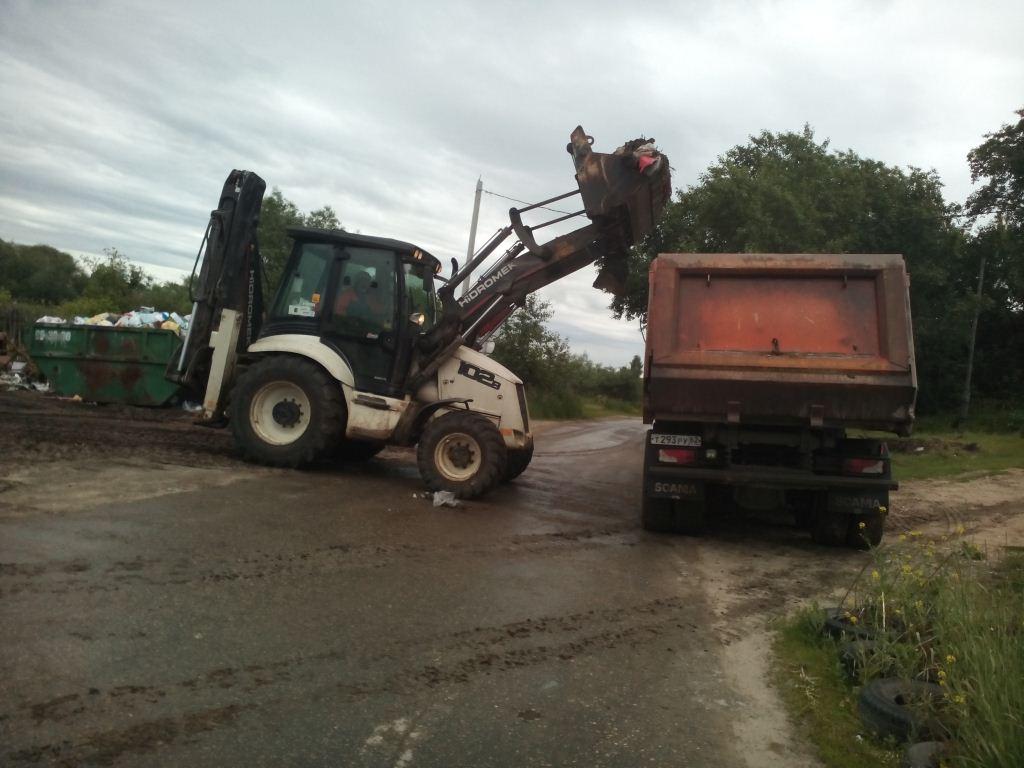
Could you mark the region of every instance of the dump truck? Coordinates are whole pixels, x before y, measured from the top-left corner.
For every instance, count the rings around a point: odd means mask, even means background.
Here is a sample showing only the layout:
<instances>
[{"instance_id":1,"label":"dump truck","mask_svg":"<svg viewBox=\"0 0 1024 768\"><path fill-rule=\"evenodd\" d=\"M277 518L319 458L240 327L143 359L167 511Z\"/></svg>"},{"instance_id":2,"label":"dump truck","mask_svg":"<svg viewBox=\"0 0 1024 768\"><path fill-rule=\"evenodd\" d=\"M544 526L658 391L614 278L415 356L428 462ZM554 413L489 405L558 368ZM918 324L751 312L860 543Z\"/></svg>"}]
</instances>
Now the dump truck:
<instances>
[{"instance_id":1,"label":"dump truck","mask_svg":"<svg viewBox=\"0 0 1024 768\"><path fill-rule=\"evenodd\" d=\"M237 169L229 174L197 255L193 314L186 338L166 369L167 378L202 398L204 426L228 426L244 459L275 466L296 467L331 458L355 461L370 458L386 445L416 446L419 471L428 488L466 498L478 496L522 473L531 462L533 441L523 381L485 353L490 335L535 291L597 260L603 265L597 283L605 286L623 281L630 248L651 231L671 193L669 161L647 137L636 138L607 153L593 150L594 139L577 125L566 147L575 171L575 184L568 192L508 210L509 221L461 266L453 259L451 275L442 277L442 262L416 243L337 230L295 228L288 231L294 245L273 299L266 308L262 301L263 261L256 232L266 183L254 172ZM553 203L568 205L578 199L579 209L541 222L535 219ZM579 221L581 226L543 241L541 229L567 221Z\"/></svg>"},{"instance_id":2,"label":"dump truck","mask_svg":"<svg viewBox=\"0 0 1024 768\"><path fill-rule=\"evenodd\" d=\"M710 516L736 505L749 509L788 509L821 545L861 547L880 543L891 491L896 489L887 444L875 432L909 435L913 422L917 388L907 274L901 255L849 254L686 254L659 254L650 267L642 412L647 425L643 478L642 523L647 530L699 533Z\"/></svg>"}]
</instances>

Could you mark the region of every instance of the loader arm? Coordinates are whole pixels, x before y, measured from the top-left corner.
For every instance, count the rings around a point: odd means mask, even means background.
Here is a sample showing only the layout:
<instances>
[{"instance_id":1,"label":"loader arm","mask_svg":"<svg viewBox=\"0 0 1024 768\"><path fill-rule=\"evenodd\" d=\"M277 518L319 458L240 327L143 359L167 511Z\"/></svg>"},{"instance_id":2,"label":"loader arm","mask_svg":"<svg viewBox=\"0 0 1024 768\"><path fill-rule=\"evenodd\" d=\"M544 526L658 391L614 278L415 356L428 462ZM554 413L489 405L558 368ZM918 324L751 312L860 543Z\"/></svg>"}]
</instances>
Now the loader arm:
<instances>
[{"instance_id":1,"label":"loader arm","mask_svg":"<svg viewBox=\"0 0 1024 768\"><path fill-rule=\"evenodd\" d=\"M496 330L509 315L524 303L526 296L599 259L603 266L594 287L620 292L626 276L626 261L629 249L651 232L671 194L669 159L654 148L653 139L634 139L608 154L592 151L593 140L577 125L567 146L576 167L577 189L522 208L512 208L509 212L510 224L497 232L438 292L444 310L441 322L421 340L417 369L411 379L413 388L426 382L447 356L460 345L473 346ZM523 214L574 198L580 195L582 209L529 227L524 223ZM455 289L514 233L517 239L460 298L455 298ZM540 244L535 234L540 229L577 217L586 217L588 224Z\"/></svg>"}]
</instances>

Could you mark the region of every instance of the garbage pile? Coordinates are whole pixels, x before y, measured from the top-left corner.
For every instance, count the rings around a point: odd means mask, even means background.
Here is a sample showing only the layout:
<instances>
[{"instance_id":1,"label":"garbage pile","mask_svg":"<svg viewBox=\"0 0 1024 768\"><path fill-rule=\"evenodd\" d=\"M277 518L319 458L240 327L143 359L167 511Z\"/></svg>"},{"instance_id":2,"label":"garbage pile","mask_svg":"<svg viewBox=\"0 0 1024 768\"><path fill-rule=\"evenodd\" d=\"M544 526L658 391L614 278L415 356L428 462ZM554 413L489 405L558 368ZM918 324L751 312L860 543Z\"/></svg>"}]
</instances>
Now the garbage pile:
<instances>
[{"instance_id":1,"label":"garbage pile","mask_svg":"<svg viewBox=\"0 0 1024 768\"><path fill-rule=\"evenodd\" d=\"M151 307L140 307L139 309L120 314L107 312L97 314L91 317L75 316L70 322L64 318L49 315L38 318L36 322L42 324L132 328L147 327L173 331L180 336L186 334L192 315L182 316L175 312L158 311Z\"/></svg>"},{"instance_id":2,"label":"garbage pile","mask_svg":"<svg viewBox=\"0 0 1024 768\"><path fill-rule=\"evenodd\" d=\"M4 333L0 331L0 388L7 391L19 389L35 389L39 391L49 391L49 385L42 382L35 381L34 372L23 351Z\"/></svg>"}]
</instances>

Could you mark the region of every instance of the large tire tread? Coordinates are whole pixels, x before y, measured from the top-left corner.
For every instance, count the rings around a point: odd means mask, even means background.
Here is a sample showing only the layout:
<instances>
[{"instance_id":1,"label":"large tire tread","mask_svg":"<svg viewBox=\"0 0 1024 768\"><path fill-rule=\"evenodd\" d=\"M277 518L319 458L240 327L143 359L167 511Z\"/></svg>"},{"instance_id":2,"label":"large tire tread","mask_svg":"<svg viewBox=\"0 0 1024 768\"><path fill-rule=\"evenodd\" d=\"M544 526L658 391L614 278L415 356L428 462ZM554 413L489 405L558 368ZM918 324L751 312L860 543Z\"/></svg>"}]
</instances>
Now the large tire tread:
<instances>
[{"instance_id":1,"label":"large tire tread","mask_svg":"<svg viewBox=\"0 0 1024 768\"><path fill-rule=\"evenodd\" d=\"M507 451L507 459L506 470L503 478L503 482L511 482L523 473L528 467L532 460L534 449L532 441L527 448L510 450Z\"/></svg>"},{"instance_id":2,"label":"large tire tread","mask_svg":"<svg viewBox=\"0 0 1024 768\"><path fill-rule=\"evenodd\" d=\"M483 495L502 482L507 470L507 450L503 438L495 425L484 416L472 412L454 411L431 420L424 429L417 446L417 460L422 480L431 491L451 491L460 499L476 498ZM461 432L471 435L482 449L482 466L470 480L457 482L446 479L434 465L434 449L442 437L449 432Z\"/></svg>"},{"instance_id":3,"label":"large tire tread","mask_svg":"<svg viewBox=\"0 0 1024 768\"><path fill-rule=\"evenodd\" d=\"M922 715L900 701L914 698L941 701L943 697L942 688L934 683L893 678L879 678L869 682L861 689L858 700L858 709L864 725L881 738L891 736L902 742L912 738L926 739L944 736L944 728L934 716Z\"/></svg>"},{"instance_id":4,"label":"large tire tread","mask_svg":"<svg viewBox=\"0 0 1024 768\"><path fill-rule=\"evenodd\" d=\"M311 464L335 450L344 432L345 418L345 406L341 385L315 363L295 355L272 355L261 359L243 373L233 390L229 407L229 421L236 445L246 461L276 467L297 468ZM293 444L286 446L270 446L259 439L251 428L249 410L251 398L262 385L275 380L287 380L299 384L305 391L311 406L310 422L305 433Z\"/></svg>"},{"instance_id":5,"label":"large tire tread","mask_svg":"<svg viewBox=\"0 0 1024 768\"><path fill-rule=\"evenodd\" d=\"M833 512L822 509L818 511L812 524L811 533L812 540L819 545L835 547L842 547L847 546L847 539L852 517L844 513Z\"/></svg>"}]
</instances>

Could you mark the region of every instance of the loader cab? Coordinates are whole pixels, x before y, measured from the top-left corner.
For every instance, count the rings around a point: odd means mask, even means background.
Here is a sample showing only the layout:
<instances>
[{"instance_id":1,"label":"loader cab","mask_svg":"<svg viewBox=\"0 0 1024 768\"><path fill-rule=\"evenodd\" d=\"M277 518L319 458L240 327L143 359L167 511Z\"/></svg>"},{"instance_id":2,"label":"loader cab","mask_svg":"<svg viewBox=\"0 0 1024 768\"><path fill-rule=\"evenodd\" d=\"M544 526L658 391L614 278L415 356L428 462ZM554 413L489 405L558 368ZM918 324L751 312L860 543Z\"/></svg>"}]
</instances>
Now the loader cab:
<instances>
[{"instance_id":1,"label":"loader cab","mask_svg":"<svg viewBox=\"0 0 1024 768\"><path fill-rule=\"evenodd\" d=\"M402 396L416 338L434 324L438 312L433 277L440 268L440 261L410 243L327 230L289 229L294 244L261 336L288 334L314 335L344 358L352 369L357 390L390 396Z\"/></svg>"}]
</instances>

